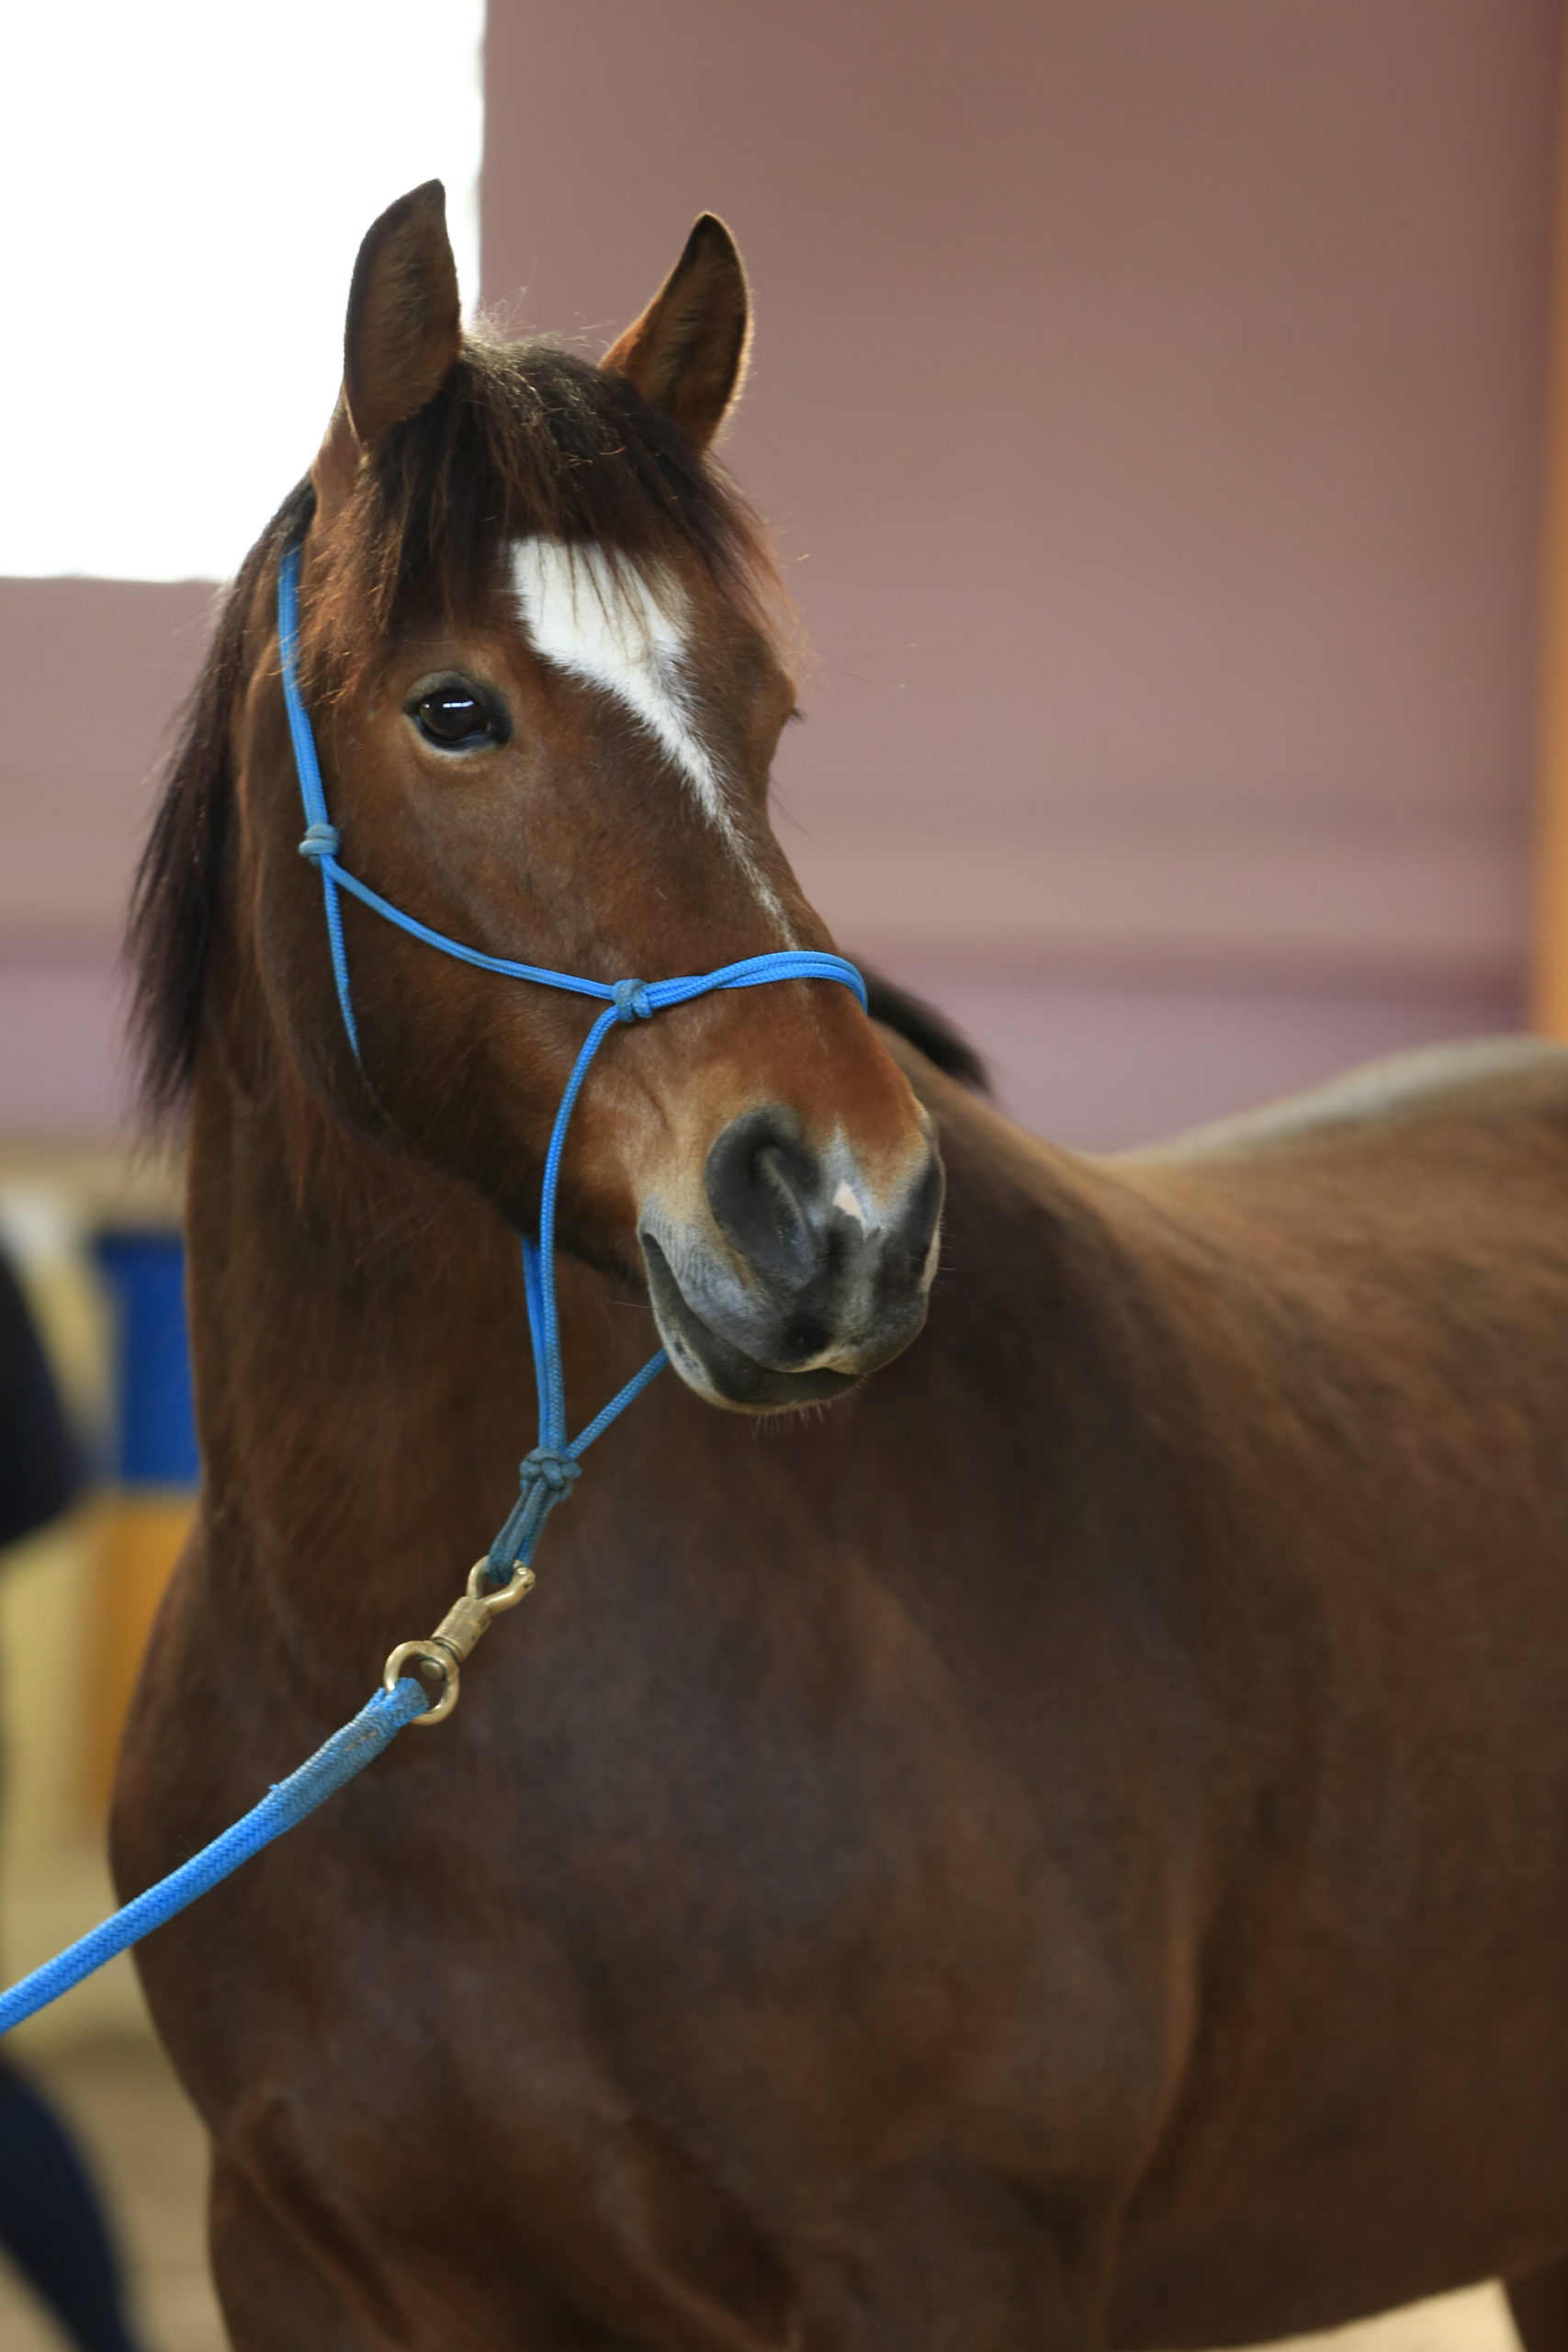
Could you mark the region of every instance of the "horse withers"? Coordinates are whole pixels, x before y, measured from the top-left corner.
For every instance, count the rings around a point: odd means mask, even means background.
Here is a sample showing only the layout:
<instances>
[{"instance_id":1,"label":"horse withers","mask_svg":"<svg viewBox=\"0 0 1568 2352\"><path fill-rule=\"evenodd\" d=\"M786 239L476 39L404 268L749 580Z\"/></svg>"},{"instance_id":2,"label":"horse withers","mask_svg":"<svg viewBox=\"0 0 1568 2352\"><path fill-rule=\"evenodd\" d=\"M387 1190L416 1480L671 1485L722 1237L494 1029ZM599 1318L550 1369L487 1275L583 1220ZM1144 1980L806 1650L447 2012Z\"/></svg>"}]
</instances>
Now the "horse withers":
<instances>
[{"instance_id":1,"label":"horse withers","mask_svg":"<svg viewBox=\"0 0 1568 2352\"><path fill-rule=\"evenodd\" d=\"M1097 1162L1033 1141L954 1078L942 1028L888 998L878 1026L843 988L801 980L705 998L615 1033L589 1076L560 1178L561 1315L577 1426L664 1340L675 1365L605 1438L547 1532L536 1593L477 1657L451 1721L407 1736L324 1812L142 1948L152 2014L211 2137L213 2265L240 2351L1008 2352L1236 2343L1328 2324L1484 2276L1508 2278L1531 2352L1568 2346L1568 2040L1561 2022L1568 1891L1568 1056L1521 1043L1415 1058L1157 1151ZM556 347L466 340L436 187L398 203L368 233L350 293L344 394L314 469L260 539L232 589L143 863L132 934L152 1099L188 1106L190 1295L204 1476L198 1527L158 1621L123 1754L113 1847L127 1894L191 1852L356 1709L389 1645L433 1624L513 1499L533 1386L515 1238L537 1216L548 1125L588 1018L571 999L441 956L355 902L343 913L360 1057L337 1016L332 947L301 835L274 622L279 563L301 541L303 676L344 857L387 899L478 951L615 983L829 943L767 824L767 771L795 691L764 540L706 454L739 388L750 330L745 280L727 232L705 219L653 304L596 368Z\"/></svg>"}]
</instances>

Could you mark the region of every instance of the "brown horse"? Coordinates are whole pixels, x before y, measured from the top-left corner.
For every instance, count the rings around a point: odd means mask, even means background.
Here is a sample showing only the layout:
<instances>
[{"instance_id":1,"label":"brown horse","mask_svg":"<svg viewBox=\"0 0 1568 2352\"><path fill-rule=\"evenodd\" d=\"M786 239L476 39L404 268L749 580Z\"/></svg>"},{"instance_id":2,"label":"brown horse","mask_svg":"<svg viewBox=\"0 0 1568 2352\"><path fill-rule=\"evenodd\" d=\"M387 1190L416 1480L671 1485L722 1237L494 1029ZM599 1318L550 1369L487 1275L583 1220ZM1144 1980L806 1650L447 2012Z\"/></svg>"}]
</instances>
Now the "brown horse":
<instances>
[{"instance_id":1,"label":"brown horse","mask_svg":"<svg viewBox=\"0 0 1568 2352\"><path fill-rule=\"evenodd\" d=\"M1238 2342L1325 2324L1495 2273L1510 2279L1532 2352L1568 2344L1568 1056L1521 1044L1416 1058L1159 1151L1098 1163L1034 1142L938 1068L953 1050L905 1008L878 1028L842 987L797 983L704 1000L615 1035L590 1079L562 1180L562 1306L575 1425L665 1336L678 1364L607 1437L546 1539L538 1593L479 1654L451 1722L410 1734L327 1810L143 1948L152 2009L213 2142L213 2260L241 2351L1003 2352ZM511 1502L532 1396L513 1234L536 1215L547 1124L588 1015L570 999L460 966L349 905L361 1069L338 1021L316 877L302 860L272 616L281 550L303 534L305 676L345 856L395 902L483 950L614 981L826 940L766 824L767 769L793 695L761 539L705 454L737 390L749 332L744 279L727 233L704 220L663 291L597 369L555 348L465 342L436 188L396 205L367 239L349 304L344 394L319 460L239 575L144 865L134 935L153 1093L190 1101L189 1249L204 1481L199 1529L158 1623L124 1754L114 1841L122 1887L138 1888L214 1833L360 1705L390 1644L431 1626ZM928 1329L913 1346L935 1253L935 1123L949 1191Z\"/></svg>"}]
</instances>

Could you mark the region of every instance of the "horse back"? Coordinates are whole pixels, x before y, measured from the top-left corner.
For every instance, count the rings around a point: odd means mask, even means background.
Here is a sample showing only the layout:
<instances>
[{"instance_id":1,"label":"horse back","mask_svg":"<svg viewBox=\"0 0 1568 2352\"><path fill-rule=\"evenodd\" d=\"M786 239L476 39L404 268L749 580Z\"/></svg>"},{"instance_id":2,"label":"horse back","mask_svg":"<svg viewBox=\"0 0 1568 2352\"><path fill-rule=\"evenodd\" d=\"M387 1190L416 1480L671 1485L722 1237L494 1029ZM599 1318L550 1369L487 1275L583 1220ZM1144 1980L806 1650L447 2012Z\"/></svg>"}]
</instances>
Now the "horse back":
<instances>
[{"instance_id":1,"label":"horse back","mask_svg":"<svg viewBox=\"0 0 1568 2352\"><path fill-rule=\"evenodd\" d=\"M1314 1088L1210 1124L1119 1159L1122 1167L1156 1169L1245 1161L1310 1153L1336 1145L1348 1150L1399 1136L1421 1148L1430 1129L1467 1125L1490 1137L1503 1155L1518 1127L1562 1123L1568 1137L1568 1045L1531 1036L1498 1036L1448 1043L1380 1058Z\"/></svg>"}]
</instances>

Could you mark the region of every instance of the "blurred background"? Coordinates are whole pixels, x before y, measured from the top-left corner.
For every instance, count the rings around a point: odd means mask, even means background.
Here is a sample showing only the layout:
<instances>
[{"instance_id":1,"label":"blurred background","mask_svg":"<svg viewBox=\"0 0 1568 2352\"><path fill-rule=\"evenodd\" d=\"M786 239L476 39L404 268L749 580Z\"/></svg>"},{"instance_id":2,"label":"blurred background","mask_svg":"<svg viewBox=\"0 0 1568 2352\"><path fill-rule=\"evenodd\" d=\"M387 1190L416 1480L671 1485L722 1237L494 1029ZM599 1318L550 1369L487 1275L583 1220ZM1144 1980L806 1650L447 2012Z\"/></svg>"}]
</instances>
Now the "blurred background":
<instances>
[{"instance_id":1,"label":"blurred background","mask_svg":"<svg viewBox=\"0 0 1568 2352\"><path fill-rule=\"evenodd\" d=\"M174 1165L134 1141L115 971L121 908L160 760L226 576L312 453L335 394L343 307L359 235L393 195L441 173L470 304L503 332L558 331L595 355L645 303L702 209L722 212L748 258L759 317L753 374L724 457L772 522L817 654L777 774L780 834L841 944L944 1005L991 1057L1003 1102L1039 1132L1094 1148L1145 1139L1406 1045L1563 1016L1554 908L1568 892L1568 699L1542 650L1568 639L1568 424L1555 255L1563 128L1561 0L271 0L265 11L197 0L55 0L8 28L6 493L0 504L0 1233L41 1329L93 1476L70 1514L0 1557L0 1677L6 1755L0 1959L15 1975L107 1904L100 1824L118 1715L194 1484ZM25 2046L112 2177L152 2342L170 2351L220 2341L199 2268L199 2151L146 2048L124 1964L34 2028ZM1402 2321L1404 2343L1508 2340L1484 2297ZM0 2346L21 2352L64 2340L0 2273Z\"/></svg>"}]
</instances>

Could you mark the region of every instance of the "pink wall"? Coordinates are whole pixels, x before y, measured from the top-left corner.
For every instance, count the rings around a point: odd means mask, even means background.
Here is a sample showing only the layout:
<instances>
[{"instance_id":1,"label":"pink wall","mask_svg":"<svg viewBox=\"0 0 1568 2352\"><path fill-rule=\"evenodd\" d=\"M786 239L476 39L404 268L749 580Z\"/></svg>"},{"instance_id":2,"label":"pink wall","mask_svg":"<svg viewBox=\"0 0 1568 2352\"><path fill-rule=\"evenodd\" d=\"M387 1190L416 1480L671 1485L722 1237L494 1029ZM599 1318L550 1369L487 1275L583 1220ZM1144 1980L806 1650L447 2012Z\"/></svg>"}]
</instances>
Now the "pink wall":
<instances>
[{"instance_id":1,"label":"pink wall","mask_svg":"<svg viewBox=\"0 0 1568 2352\"><path fill-rule=\"evenodd\" d=\"M698 209L721 209L742 239L759 300L757 369L728 455L775 524L820 660L779 773L784 837L841 938L947 1000L992 1050L1019 1112L1065 1137L1115 1141L1310 1078L1369 1050L1516 1018L1522 944L1535 564L1558 0L760 0L742 11L693 0L491 0L484 293L515 319L604 343L654 288ZM192 661L208 592L81 582L0 583L8 746L0 775L0 1128L95 1130L117 1102L109 976L117 910L160 728Z\"/></svg>"},{"instance_id":2,"label":"pink wall","mask_svg":"<svg viewBox=\"0 0 1568 2352\"><path fill-rule=\"evenodd\" d=\"M1540 0L1095 0L1094 6L813 0L727 11L693 0L637 11L598 0L491 0L484 231L486 295L531 324L581 331L593 349L652 291L698 209L722 210L748 254L760 313L755 375L728 456L779 528L822 664L780 769L783 834L840 937L944 994L996 1050L1018 1109L1055 1131L1111 1140L1315 1075L1364 1050L1516 1017L1521 944L1534 569L1559 8Z\"/></svg>"},{"instance_id":3,"label":"pink wall","mask_svg":"<svg viewBox=\"0 0 1568 2352\"><path fill-rule=\"evenodd\" d=\"M0 707L6 713L0 779L0 1137L93 1136L111 1131L125 1100L117 967L118 941L130 874L152 806L153 780L203 646L216 592L197 583L159 584L63 579L0 581Z\"/></svg>"}]
</instances>

